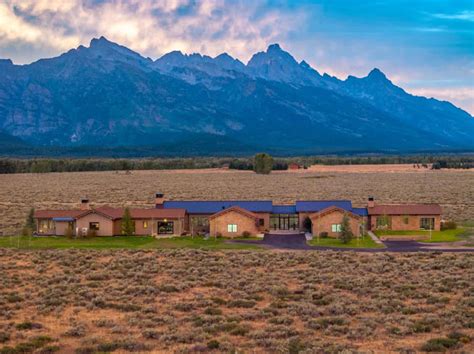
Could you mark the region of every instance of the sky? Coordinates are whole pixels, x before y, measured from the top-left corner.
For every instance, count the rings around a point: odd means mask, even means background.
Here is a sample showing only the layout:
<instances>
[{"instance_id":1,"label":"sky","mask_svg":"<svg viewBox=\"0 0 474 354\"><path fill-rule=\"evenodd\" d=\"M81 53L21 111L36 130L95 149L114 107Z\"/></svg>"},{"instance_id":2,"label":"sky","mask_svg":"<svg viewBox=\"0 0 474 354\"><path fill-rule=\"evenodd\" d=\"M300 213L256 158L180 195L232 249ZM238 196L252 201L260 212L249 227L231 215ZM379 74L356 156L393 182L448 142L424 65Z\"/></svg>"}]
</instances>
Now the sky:
<instances>
[{"instance_id":1,"label":"sky","mask_svg":"<svg viewBox=\"0 0 474 354\"><path fill-rule=\"evenodd\" d=\"M246 63L253 53L265 50L269 44L278 43L299 61L303 59L321 73L325 72L344 80L349 75L363 77L374 67L379 68L396 84L414 94L446 100L474 114L474 0L265 0L71 0L0 0L0 58L11 58L15 64L26 64L42 58L56 56L81 44L87 46L92 38L103 36L153 59L173 50L180 50L186 53L196 52L213 56L226 52Z\"/></svg>"}]
</instances>

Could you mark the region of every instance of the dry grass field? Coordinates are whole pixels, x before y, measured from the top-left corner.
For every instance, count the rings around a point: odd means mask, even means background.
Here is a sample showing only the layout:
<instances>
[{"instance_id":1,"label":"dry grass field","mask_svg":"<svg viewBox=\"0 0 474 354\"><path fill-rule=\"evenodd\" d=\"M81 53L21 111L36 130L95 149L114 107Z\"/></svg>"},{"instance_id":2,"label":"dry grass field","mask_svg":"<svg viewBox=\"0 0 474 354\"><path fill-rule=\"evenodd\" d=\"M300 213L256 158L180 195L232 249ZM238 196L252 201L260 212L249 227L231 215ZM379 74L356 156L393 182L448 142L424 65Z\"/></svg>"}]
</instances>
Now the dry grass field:
<instances>
[{"instance_id":1,"label":"dry grass field","mask_svg":"<svg viewBox=\"0 0 474 354\"><path fill-rule=\"evenodd\" d=\"M0 249L0 349L0 353L54 352L77 353L149 351L158 352L196 352L213 350L221 352L351 352L399 352L456 350L467 353L474 351L474 279L473 274L474 258L473 254L367 254L324 252L273 252L184 250L130 251L101 251L73 250L27 251Z\"/></svg>"},{"instance_id":2,"label":"dry grass field","mask_svg":"<svg viewBox=\"0 0 474 354\"><path fill-rule=\"evenodd\" d=\"M30 207L41 208L75 208L81 197L88 196L95 205L109 204L118 206L126 204L140 206L152 206L155 192L164 192L169 199L270 199L278 203L291 203L298 199L352 199L356 205L363 206L368 195L374 195L379 202L439 202L445 210L445 217L459 221L474 220L474 171L434 171L430 170L418 171L368 171L366 167L361 170L353 169L349 172L316 172L309 170L290 172L275 172L267 176L259 175L246 171L215 170L155 171L134 171L129 174L122 172L92 172L0 175L0 230L4 235L18 232Z\"/></svg>"}]
</instances>

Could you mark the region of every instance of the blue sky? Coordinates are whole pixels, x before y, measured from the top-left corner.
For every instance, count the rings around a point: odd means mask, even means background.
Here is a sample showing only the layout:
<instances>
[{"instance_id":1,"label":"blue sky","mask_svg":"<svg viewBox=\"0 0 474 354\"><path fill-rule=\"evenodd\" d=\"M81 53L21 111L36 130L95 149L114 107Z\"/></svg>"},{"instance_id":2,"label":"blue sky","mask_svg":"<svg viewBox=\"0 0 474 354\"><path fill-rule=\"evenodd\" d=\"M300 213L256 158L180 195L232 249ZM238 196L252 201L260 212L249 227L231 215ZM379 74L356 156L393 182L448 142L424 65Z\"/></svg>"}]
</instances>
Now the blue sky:
<instances>
[{"instance_id":1,"label":"blue sky","mask_svg":"<svg viewBox=\"0 0 474 354\"><path fill-rule=\"evenodd\" d=\"M319 71L344 78L348 75L364 76L374 67L380 68L394 82L412 93L448 100L474 114L474 1L456 0L361 0L347 1L339 0L301 1L266 0L229 1L163 0L159 1L127 0L0 0L0 58L10 58L16 63L28 63L43 57L55 56L81 44L88 45L91 38L103 35L154 59L172 50L181 50L188 53L197 52L214 56L224 51L246 62L254 52L264 50L269 44L277 42L299 60L304 59Z\"/></svg>"}]
</instances>

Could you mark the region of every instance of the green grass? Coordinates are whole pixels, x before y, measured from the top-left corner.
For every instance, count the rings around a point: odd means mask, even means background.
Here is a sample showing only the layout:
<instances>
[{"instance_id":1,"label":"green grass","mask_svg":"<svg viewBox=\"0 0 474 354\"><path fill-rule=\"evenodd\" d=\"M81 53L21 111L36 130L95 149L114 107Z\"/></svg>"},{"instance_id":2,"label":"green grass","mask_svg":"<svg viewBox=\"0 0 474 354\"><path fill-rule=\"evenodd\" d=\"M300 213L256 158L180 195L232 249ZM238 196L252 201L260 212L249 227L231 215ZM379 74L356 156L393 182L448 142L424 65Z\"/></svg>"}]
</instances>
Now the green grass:
<instances>
[{"instance_id":1,"label":"green grass","mask_svg":"<svg viewBox=\"0 0 474 354\"><path fill-rule=\"evenodd\" d=\"M69 249L73 248L78 249L168 249L172 248L213 249L261 249L258 245L254 245L234 243L227 243L225 239L219 238L217 239L211 238L207 240L201 237L186 237L164 238L158 239L151 237L131 236L101 237L70 239L63 237L33 237L13 236L11 237L0 237L0 247L7 248L36 249Z\"/></svg>"},{"instance_id":2,"label":"green grass","mask_svg":"<svg viewBox=\"0 0 474 354\"><path fill-rule=\"evenodd\" d=\"M420 240L420 242L434 243L439 242L453 242L462 240L464 235L466 235L466 229L462 228L452 230L436 231L432 231L431 238L432 239ZM429 238L430 231L420 230L406 231L384 230L378 230L374 232L377 236L389 236L387 235L396 236L414 236L423 235Z\"/></svg>"},{"instance_id":3,"label":"green grass","mask_svg":"<svg viewBox=\"0 0 474 354\"><path fill-rule=\"evenodd\" d=\"M385 246L375 243L369 236L365 236L359 239L352 239L348 244L343 244L339 239L335 238L320 238L314 237L312 240L308 241L308 244L313 246L332 247L355 248L382 248Z\"/></svg>"}]
</instances>

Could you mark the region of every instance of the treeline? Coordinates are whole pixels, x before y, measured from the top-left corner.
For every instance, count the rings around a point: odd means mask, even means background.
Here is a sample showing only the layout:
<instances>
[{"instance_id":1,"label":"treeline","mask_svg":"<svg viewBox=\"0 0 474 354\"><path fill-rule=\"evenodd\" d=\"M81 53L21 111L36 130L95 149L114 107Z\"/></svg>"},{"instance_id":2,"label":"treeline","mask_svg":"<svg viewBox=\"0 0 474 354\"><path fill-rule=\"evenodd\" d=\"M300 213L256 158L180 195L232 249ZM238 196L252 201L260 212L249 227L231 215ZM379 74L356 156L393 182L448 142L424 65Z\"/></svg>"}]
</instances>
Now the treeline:
<instances>
[{"instance_id":1,"label":"treeline","mask_svg":"<svg viewBox=\"0 0 474 354\"><path fill-rule=\"evenodd\" d=\"M190 169L219 168L227 167L231 169L244 170L254 170L254 156L245 158L211 157L183 158L162 158L120 159L106 158L74 159L66 158L62 159L54 158L21 159L7 158L0 158L0 174L17 173L79 172L84 171L122 171L145 170ZM408 156L328 156L282 157L273 159L273 170L287 170L290 163L295 163L301 166L309 166L317 164L325 165L370 164L412 164L426 167L431 163L433 169L452 168L474 168L474 155L449 155L445 156L435 155L410 155Z\"/></svg>"},{"instance_id":2,"label":"treeline","mask_svg":"<svg viewBox=\"0 0 474 354\"><path fill-rule=\"evenodd\" d=\"M231 161L228 165L229 169L242 170L254 170L254 163L253 159L236 159ZM276 160L273 160L272 170L287 170L288 168L288 162Z\"/></svg>"},{"instance_id":3,"label":"treeline","mask_svg":"<svg viewBox=\"0 0 474 354\"><path fill-rule=\"evenodd\" d=\"M464 161L454 161L441 160L434 162L432 165L432 169L469 169L474 168L474 161L468 161L470 160Z\"/></svg>"},{"instance_id":4,"label":"treeline","mask_svg":"<svg viewBox=\"0 0 474 354\"><path fill-rule=\"evenodd\" d=\"M0 159L0 174L21 173L38 173L61 172L101 171L121 171L144 170L188 169L216 168L225 166L232 159L212 158L175 158L167 159L164 158L160 159Z\"/></svg>"}]
</instances>

